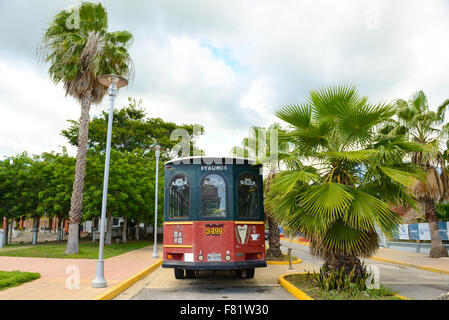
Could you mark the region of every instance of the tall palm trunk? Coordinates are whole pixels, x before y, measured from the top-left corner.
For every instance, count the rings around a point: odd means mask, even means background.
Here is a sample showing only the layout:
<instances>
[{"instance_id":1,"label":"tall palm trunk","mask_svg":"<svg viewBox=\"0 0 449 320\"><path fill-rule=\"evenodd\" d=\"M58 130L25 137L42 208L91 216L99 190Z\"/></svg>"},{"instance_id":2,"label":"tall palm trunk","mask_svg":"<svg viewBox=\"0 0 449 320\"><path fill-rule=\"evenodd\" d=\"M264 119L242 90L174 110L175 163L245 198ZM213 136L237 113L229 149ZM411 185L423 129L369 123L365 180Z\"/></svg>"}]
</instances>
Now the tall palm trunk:
<instances>
[{"instance_id":1,"label":"tall palm trunk","mask_svg":"<svg viewBox=\"0 0 449 320\"><path fill-rule=\"evenodd\" d=\"M359 258L355 256L345 255L339 255L334 253L325 257L324 266L327 271L332 271L337 272L344 268L345 273L348 274L354 270L356 279L361 278L364 273L364 269Z\"/></svg>"},{"instance_id":2,"label":"tall palm trunk","mask_svg":"<svg viewBox=\"0 0 449 320\"><path fill-rule=\"evenodd\" d=\"M438 220L435 214L435 205L432 200L427 198L424 203L425 207L425 215L429 226L431 241L431 248L429 256L432 258L448 257L448 251L443 245L440 234L438 228Z\"/></svg>"},{"instance_id":3,"label":"tall palm trunk","mask_svg":"<svg viewBox=\"0 0 449 320\"><path fill-rule=\"evenodd\" d=\"M282 257L282 252L280 248L281 244L280 243L280 237L279 226L270 211L266 210L266 216L268 223L269 234L268 235L269 248L267 252L267 256L271 258L275 258ZM270 168L270 173L267 179L266 184L265 192L268 192L272 180L275 176L275 172L274 168Z\"/></svg>"},{"instance_id":4,"label":"tall palm trunk","mask_svg":"<svg viewBox=\"0 0 449 320\"><path fill-rule=\"evenodd\" d=\"M280 243L280 236L279 227L278 225L270 213L268 212L267 218L268 222L269 235L268 236L269 248L267 252L267 257L273 258L280 257L282 256L282 252L280 248L281 244Z\"/></svg>"},{"instance_id":5,"label":"tall palm trunk","mask_svg":"<svg viewBox=\"0 0 449 320\"><path fill-rule=\"evenodd\" d=\"M75 172L75 176L71 201L71 208L69 214L70 223L69 226L69 234L65 254L73 254L78 253L79 249L78 232L79 234L79 223L82 216L84 179L86 163L89 123L89 114L91 103L91 97L89 93L81 99L81 113L79 129L78 144Z\"/></svg>"}]
</instances>

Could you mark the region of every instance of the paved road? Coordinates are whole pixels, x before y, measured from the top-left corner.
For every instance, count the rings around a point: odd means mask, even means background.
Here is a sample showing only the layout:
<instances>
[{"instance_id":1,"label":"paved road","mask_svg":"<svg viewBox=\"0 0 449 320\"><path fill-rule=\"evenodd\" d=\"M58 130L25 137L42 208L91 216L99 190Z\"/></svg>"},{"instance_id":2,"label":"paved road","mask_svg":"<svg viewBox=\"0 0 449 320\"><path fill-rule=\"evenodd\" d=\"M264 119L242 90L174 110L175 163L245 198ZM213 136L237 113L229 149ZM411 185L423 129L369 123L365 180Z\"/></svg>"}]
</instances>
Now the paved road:
<instances>
[{"instance_id":1,"label":"paved road","mask_svg":"<svg viewBox=\"0 0 449 320\"><path fill-rule=\"evenodd\" d=\"M413 299L428 300L434 299L444 293L449 292L449 275L440 274L426 271L415 268L402 266L369 259L365 259L365 265L374 265L378 267L380 271L380 282L384 285L398 291L399 294ZM319 268L322 263L321 259L311 256L309 252L309 247L292 242L282 241L282 247L283 251L287 251L287 247L292 248L293 255L299 257L306 263Z\"/></svg>"}]
</instances>

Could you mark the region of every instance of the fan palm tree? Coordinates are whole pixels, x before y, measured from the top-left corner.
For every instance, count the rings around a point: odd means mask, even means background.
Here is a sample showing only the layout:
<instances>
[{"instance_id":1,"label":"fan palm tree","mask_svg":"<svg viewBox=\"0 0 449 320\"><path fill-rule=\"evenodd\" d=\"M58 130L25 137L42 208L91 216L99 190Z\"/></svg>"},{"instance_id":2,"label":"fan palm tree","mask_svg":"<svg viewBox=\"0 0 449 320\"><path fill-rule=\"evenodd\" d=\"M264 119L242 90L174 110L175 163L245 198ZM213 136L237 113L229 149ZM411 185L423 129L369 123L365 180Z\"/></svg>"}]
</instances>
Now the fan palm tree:
<instances>
[{"instance_id":1,"label":"fan palm tree","mask_svg":"<svg viewBox=\"0 0 449 320\"><path fill-rule=\"evenodd\" d=\"M404 137L398 136L387 138L376 134L376 128L395 114L395 108L386 104L369 104L367 97L361 97L353 86L336 86L310 92L310 97L303 104L284 106L275 114L290 125L291 130L279 139L293 144L294 148L289 153L279 154L279 159L288 163L289 169L280 173L274 178L266 200L266 205L273 213L277 221L293 233L301 232L310 239L311 254L322 257L326 270L339 270L343 268L348 272L354 269L360 277L364 272L359 257L370 257L378 248L379 239L376 229L376 225L386 234L396 233L401 218L389 208L389 203L408 203L414 207L415 202L406 189L423 177L418 168L402 163L404 155L421 148L420 144L408 142Z\"/></svg>"},{"instance_id":2,"label":"fan palm tree","mask_svg":"<svg viewBox=\"0 0 449 320\"><path fill-rule=\"evenodd\" d=\"M98 77L104 74L116 74L122 76L128 76L132 71L132 63L128 50L133 38L129 31L108 32L108 17L105 8L100 4L82 2L79 7L61 11L55 15L44 35L40 49L40 55L43 62L49 65L48 73L55 84L62 83L67 94L75 99L81 104L81 112L74 184L71 201L69 235L66 250L66 254L73 254L78 252L78 244L79 224L82 213L83 193L89 122L89 112L92 104L97 104L101 102L106 92L107 88L98 82Z\"/></svg>"},{"instance_id":3,"label":"fan palm tree","mask_svg":"<svg viewBox=\"0 0 449 320\"><path fill-rule=\"evenodd\" d=\"M231 154L235 156L254 158L257 163L261 163L268 172L265 182L264 189L264 195L268 192L271 182L280 168L280 162L277 156L278 152L286 152L288 149L288 143L285 142L279 143L278 138L278 134L285 131L278 123L274 123L267 128L259 127L254 126L250 128L250 133L249 137L244 138L240 146L232 147ZM267 221L269 233L268 238L269 247L267 251L267 257L282 257L279 226L270 210L265 207L265 217Z\"/></svg>"},{"instance_id":4,"label":"fan palm tree","mask_svg":"<svg viewBox=\"0 0 449 320\"><path fill-rule=\"evenodd\" d=\"M411 159L412 163L417 165L423 167L427 174L426 181L419 181L411 188L414 194L423 208L429 227L431 239L431 243L430 258L448 257L448 251L444 247L438 229L438 221L435 211L435 205L441 201L445 201L449 200L449 187L448 172L445 164L448 159L448 151L442 152L441 147L442 139L447 139L448 134L448 125L443 126L444 118L446 109L449 104L449 98L438 107L436 112L431 110L428 105L427 98L423 91L419 91L411 100L407 101L398 98L395 103L398 109L397 115L399 124L396 128L401 128L411 141L418 142L429 147L425 150L419 151L412 154ZM448 145L448 141L444 141Z\"/></svg>"}]
</instances>

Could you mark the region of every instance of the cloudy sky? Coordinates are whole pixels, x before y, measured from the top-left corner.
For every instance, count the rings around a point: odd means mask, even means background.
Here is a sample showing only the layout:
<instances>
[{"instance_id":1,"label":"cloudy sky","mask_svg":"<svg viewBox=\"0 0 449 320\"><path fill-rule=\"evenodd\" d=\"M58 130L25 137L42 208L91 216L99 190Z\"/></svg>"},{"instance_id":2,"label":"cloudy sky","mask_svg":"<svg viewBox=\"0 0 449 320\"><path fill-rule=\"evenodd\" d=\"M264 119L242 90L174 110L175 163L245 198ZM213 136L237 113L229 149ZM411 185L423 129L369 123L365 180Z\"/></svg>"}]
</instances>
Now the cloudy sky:
<instances>
[{"instance_id":1,"label":"cloudy sky","mask_svg":"<svg viewBox=\"0 0 449 320\"><path fill-rule=\"evenodd\" d=\"M102 1L108 11L110 31L126 29L132 32L135 38L131 51L137 72L129 87L120 91L117 104L125 105L128 96L141 98L149 116L179 123L201 123L206 130L199 143L208 155L227 155L231 147L239 143L252 125L267 126L276 120L272 113L284 105L298 103L304 100L310 90L333 84L352 83L373 102L391 101L396 98L408 98L418 90L424 90L433 109L449 96L449 1L390 0L384 1L367 0L341 1L300 0L264 1L259 0L207 1L194 0ZM72 99L65 97L63 87L54 85L49 79L45 65L39 65L36 58L36 49L46 27L56 12L79 3L81 1L43 0L0 0L0 130L0 158L17 154L25 150L32 154L61 149L67 143L59 133L68 126L66 119L79 119L80 106ZM101 104L92 108L92 116L107 108L107 98ZM69 151L73 156L76 150L69 147Z\"/></svg>"}]
</instances>

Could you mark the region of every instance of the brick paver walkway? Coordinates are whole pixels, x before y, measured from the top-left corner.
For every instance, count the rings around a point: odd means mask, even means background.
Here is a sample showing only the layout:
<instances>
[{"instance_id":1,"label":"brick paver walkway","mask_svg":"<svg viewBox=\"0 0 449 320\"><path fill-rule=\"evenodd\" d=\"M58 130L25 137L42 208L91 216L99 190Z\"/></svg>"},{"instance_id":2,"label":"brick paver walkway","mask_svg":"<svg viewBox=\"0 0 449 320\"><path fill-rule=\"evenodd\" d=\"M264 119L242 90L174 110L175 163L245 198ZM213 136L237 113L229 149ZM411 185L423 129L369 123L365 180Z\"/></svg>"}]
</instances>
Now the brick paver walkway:
<instances>
[{"instance_id":1,"label":"brick paver walkway","mask_svg":"<svg viewBox=\"0 0 449 320\"><path fill-rule=\"evenodd\" d=\"M41 274L41 278L24 284L20 286L8 289L0 292L0 300L11 300L15 299L32 300L88 300L93 298L115 285L149 266L157 260L152 258L152 254L153 246L147 247L125 253L105 260L105 276L107 283L107 288L99 289L95 289L90 286L95 274L97 261L93 259L61 259L39 258L11 257L0 257L0 270L5 271L12 271L37 272ZM66 270L70 270L79 269L79 289L68 289L66 283L73 284L70 280L74 275L73 271L66 274ZM162 254L162 247L158 245L158 253Z\"/></svg>"}]
</instances>

